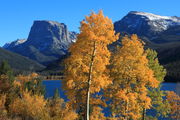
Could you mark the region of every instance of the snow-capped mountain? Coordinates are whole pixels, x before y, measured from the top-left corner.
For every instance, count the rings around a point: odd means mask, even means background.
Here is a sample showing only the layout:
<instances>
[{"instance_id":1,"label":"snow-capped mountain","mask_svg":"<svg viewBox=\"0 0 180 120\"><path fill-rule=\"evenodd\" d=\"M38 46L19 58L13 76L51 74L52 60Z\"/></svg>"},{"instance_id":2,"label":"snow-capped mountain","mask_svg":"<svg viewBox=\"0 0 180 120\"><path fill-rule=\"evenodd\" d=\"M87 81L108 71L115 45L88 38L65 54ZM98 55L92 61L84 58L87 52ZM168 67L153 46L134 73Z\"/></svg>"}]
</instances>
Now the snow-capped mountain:
<instances>
[{"instance_id":1,"label":"snow-capped mountain","mask_svg":"<svg viewBox=\"0 0 180 120\"><path fill-rule=\"evenodd\" d=\"M76 38L76 34L77 33L68 31L67 27L64 23L60 23L53 21L41 20L43 21L34 21L33 26L32 26L27 40L23 39L24 40L17 40L11 43L6 44L2 47L13 52L15 52L34 60L42 64L47 65L47 64L60 58L61 56L66 55L67 51L67 50L72 43L75 42Z\"/></svg>"},{"instance_id":2,"label":"snow-capped mountain","mask_svg":"<svg viewBox=\"0 0 180 120\"><path fill-rule=\"evenodd\" d=\"M114 23L114 25L116 32L126 32L130 34L138 34L140 36L145 36L149 38L153 38L160 34L161 33L166 30L170 27L178 25L180 25L180 17L172 16L174 17L168 16L164 16L156 15L151 13L139 12L135 11L131 11L124 17L120 20Z\"/></svg>"}]
</instances>

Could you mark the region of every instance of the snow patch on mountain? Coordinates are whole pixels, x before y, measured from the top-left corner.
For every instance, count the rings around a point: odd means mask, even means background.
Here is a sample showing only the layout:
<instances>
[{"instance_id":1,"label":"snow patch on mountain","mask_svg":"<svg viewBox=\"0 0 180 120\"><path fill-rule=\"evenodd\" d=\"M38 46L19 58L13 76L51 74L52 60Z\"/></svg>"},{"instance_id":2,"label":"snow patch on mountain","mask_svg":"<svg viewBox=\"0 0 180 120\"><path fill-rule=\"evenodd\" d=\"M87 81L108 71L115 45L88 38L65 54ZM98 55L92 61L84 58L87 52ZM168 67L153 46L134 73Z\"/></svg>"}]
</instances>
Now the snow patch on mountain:
<instances>
[{"instance_id":1,"label":"snow patch on mountain","mask_svg":"<svg viewBox=\"0 0 180 120\"><path fill-rule=\"evenodd\" d=\"M154 15L156 14L142 12L135 12L137 11L133 12L135 11L129 13L139 15L145 16L149 18L149 20L153 20L164 19L171 19L173 17L166 16Z\"/></svg>"},{"instance_id":2,"label":"snow patch on mountain","mask_svg":"<svg viewBox=\"0 0 180 120\"><path fill-rule=\"evenodd\" d=\"M15 45L18 45L23 43L26 42L27 39L18 39L15 43Z\"/></svg>"},{"instance_id":3,"label":"snow patch on mountain","mask_svg":"<svg viewBox=\"0 0 180 120\"><path fill-rule=\"evenodd\" d=\"M180 25L180 18L173 16L162 16L150 13L142 12L132 11L134 12L130 12L129 14L133 14L140 15L143 17L141 18L145 18L145 17L149 19L151 22L153 26L158 27L160 26L158 25L161 25L161 29L159 30L163 29L163 30L167 30L169 26ZM156 29L158 30L160 29Z\"/></svg>"},{"instance_id":4,"label":"snow patch on mountain","mask_svg":"<svg viewBox=\"0 0 180 120\"><path fill-rule=\"evenodd\" d=\"M28 40L26 39L17 39L17 40L7 43L3 46L3 48L14 47L19 45L22 44Z\"/></svg>"}]
</instances>

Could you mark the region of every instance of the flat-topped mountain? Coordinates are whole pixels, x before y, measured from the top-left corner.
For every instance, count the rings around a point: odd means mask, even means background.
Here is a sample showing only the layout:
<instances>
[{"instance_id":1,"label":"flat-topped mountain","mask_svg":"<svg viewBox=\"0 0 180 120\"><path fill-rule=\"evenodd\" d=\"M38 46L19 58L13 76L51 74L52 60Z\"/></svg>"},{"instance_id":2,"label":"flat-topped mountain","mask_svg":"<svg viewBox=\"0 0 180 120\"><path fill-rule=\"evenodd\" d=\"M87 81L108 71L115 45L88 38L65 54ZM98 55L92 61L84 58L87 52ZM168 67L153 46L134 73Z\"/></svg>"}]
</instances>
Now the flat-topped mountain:
<instances>
[{"instance_id":1,"label":"flat-topped mountain","mask_svg":"<svg viewBox=\"0 0 180 120\"><path fill-rule=\"evenodd\" d=\"M59 59L59 58L67 53L67 50L71 43L72 44L76 39L76 34L77 33L68 31L67 27L64 23L60 23L53 21L48 21L44 20L40 21L34 21L33 25L32 26L28 37L27 40L17 40L2 47L8 50L12 51L27 57L40 63L46 65L51 62ZM18 43L20 44L15 44Z\"/></svg>"}]
</instances>

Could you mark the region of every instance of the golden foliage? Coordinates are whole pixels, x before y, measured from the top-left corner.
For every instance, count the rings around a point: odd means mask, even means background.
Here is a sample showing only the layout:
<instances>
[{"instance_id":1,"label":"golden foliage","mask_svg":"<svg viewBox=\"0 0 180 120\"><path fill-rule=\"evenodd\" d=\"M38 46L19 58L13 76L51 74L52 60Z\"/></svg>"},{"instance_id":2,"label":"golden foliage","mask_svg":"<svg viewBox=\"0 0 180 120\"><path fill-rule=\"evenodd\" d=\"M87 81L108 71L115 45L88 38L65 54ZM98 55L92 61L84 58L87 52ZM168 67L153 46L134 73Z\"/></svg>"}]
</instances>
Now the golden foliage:
<instances>
[{"instance_id":1,"label":"golden foliage","mask_svg":"<svg viewBox=\"0 0 180 120\"><path fill-rule=\"evenodd\" d=\"M148 61L145 54L142 41L135 35L133 35L130 37L127 36L123 38L121 47L118 47L116 53L113 55L111 63L111 78L113 79L113 83L107 91L108 95L112 100L111 106L113 110L113 113L117 116L122 119L138 119L142 116L141 115L142 108L148 109L151 105L151 100L147 95L147 88L146 86L148 85L152 87L157 87L159 82L154 78L154 76L153 72L148 66Z\"/></svg>"},{"instance_id":2,"label":"golden foliage","mask_svg":"<svg viewBox=\"0 0 180 120\"><path fill-rule=\"evenodd\" d=\"M179 120L177 119L180 119L180 96L176 94L176 93L172 91L168 91L167 93L167 97L166 95L168 101L170 104L171 110L170 115L171 113L171 118Z\"/></svg>"},{"instance_id":3,"label":"golden foliage","mask_svg":"<svg viewBox=\"0 0 180 120\"><path fill-rule=\"evenodd\" d=\"M0 75L0 93L4 93L8 92L11 86L9 82L7 81L9 81L9 77L6 75Z\"/></svg>"},{"instance_id":4,"label":"golden foliage","mask_svg":"<svg viewBox=\"0 0 180 120\"><path fill-rule=\"evenodd\" d=\"M93 107L93 110L90 116L90 120L106 120L106 118L102 112L102 108L95 106L97 107Z\"/></svg>"},{"instance_id":5,"label":"golden foliage","mask_svg":"<svg viewBox=\"0 0 180 120\"><path fill-rule=\"evenodd\" d=\"M6 95L0 95L0 109L4 109L4 105L6 100Z\"/></svg>"},{"instance_id":6,"label":"golden foliage","mask_svg":"<svg viewBox=\"0 0 180 120\"><path fill-rule=\"evenodd\" d=\"M78 115L71 109L70 108L68 105L68 104L65 103L63 99L57 98L55 99L53 99L49 101L47 106L48 110L51 120L74 120L78 118Z\"/></svg>"},{"instance_id":7,"label":"golden foliage","mask_svg":"<svg viewBox=\"0 0 180 120\"><path fill-rule=\"evenodd\" d=\"M26 75L18 75L15 79L13 83L14 87L15 87L21 90L19 91L22 92L27 90L33 92L33 94L43 94L44 92L44 87L42 86L42 82L38 74L37 73L33 73L31 74L24 76Z\"/></svg>"},{"instance_id":8,"label":"golden foliage","mask_svg":"<svg viewBox=\"0 0 180 120\"><path fill-rule=\"evenodd\" d=\"M5 107L6 97L6 95L0 95L0 120L3 116L4 117L7 115L7 111Z\"/></svg>"},{"instance_id":9,"label":"golden foliage","mask_svg":"<svg viewBox=\"0 0 180 120\"><path fill-rule=\"evenodd\" d=\"M28 92L23 92L23 94L22 98L16 98L12 104L10 106L10 110L11 114L16 116L20 116L25 119L34 119L43 120L48 118L48 115L46 111L45 106L47 101L45 100L43 96L34 95L30 95L32 94Z\"/></svg>"},{"instance_id":10,"label":"golden foliage","mask_svg":"<svg viewBox=\"0 0 180 120\"><path fill-rule=\"evenodd\" d=\"M106 67L109 63L110 53L107 47L109 44L117 40L119 35L115 35L113 24L111 20L103 15L102 11L101 11L97 14L96 15L93 11L90 16L86 16L85 20L81 22L80 33L77 37L77 39L76 43L72 44L70 47L69 51L71 54L65 61L65 80L63 81L64 87L71 102L75 107L80 106L84 106L86 103L86 98L87 94L86 92L88 88L88 77L90 73L90 64L92 61L92 56L94 59L92 69L93 67L93 69L91 74L92 78L90 89L91 94L98 92L103 88L107 87L111 82L109 78L108 69L107 71ZM95 55L93 55L93 50L96 50Z\"/></svg>"},{"instance_id":11,"label":"golden foliage","mask_svg":"<svg viewBox=\"0 0 180 120\"><path fill-rule=\"evenodd\" d=\"M78 117L77 113L72 110L68 108L66 108L63 112L63 116L62 120L76 120Z\"/></svg>"},{"instance_id":12,"label":"golden foliage","mask_svg":"<svg viewBox=\"0 0 180 120\"><path fill-rule=\"evenodd\" d=\"M19 75L16 77L16 81L14 81L14 85L21 86L25 84L24 83L31 81L39 76L38 75L37 73L33 73L26 76L24 75ZM35 82L35 81L34 80L34 82ZM22 85L20 85L20 84L21 84Z\"/></svg>"}]
</instances>

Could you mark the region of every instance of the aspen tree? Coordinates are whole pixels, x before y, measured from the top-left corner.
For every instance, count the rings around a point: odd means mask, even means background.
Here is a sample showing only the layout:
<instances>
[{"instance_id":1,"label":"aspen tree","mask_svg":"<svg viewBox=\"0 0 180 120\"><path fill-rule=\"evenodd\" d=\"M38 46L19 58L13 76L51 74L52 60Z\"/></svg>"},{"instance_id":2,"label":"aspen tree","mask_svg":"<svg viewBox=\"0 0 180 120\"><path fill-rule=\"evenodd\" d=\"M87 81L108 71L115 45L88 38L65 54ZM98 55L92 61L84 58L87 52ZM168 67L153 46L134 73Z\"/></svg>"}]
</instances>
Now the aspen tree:
<instances>
[{"instance_id":1,"label":"aspen tree","mask_svg":"<svg viewBox=\"0 0 180 120\"><path fill-rule=\"evenodd\" d=\"M151 104L151 101L150 96L149 98L147 94L148 89L146 86L148 85L152 87L157 87L158 83L158 82L155 78L153 72L148 66L148 60L144 51L143 44L141 40L135 35L130 36L132 37L125 36L122 40L122 46L117 48L117 50L114 54L111 61L110 74L111 72L111 79L113 79L113 84L106 90L107 94L106 96L110 98L110 106L113 114L120 119L125 120L133 119L134 120L141 118L142 114L141 113L143 109L141 108L146 108L146 109L150 108Z\"/></svg>"},{"instance_id":2,"label":"aspen tree","mask_svg":"<svg viewBox=\"0 0 180 120\"><path fill-rule=\"evenodd\" d=\"M80 33L77 37L77 41L69 48L70 55L65 61L65 80L63 81L65 90L66 90L69 99L72 104L77 110L80 109L83 111L87 111L84 114L86 120L89 120L89 108L91 95L95 93L108 86L111 82L109 78L108 69L107 71L106 67L109 63L110 53L107 47L110 44L118 39L118 35L115 35L113 24L111 20L107 17L104 16L102 11L101 11L97 14L96 15L93 11L90 15L91 16L86 16L86 19L81 22Z\"/></svg>"}]
</instances>

